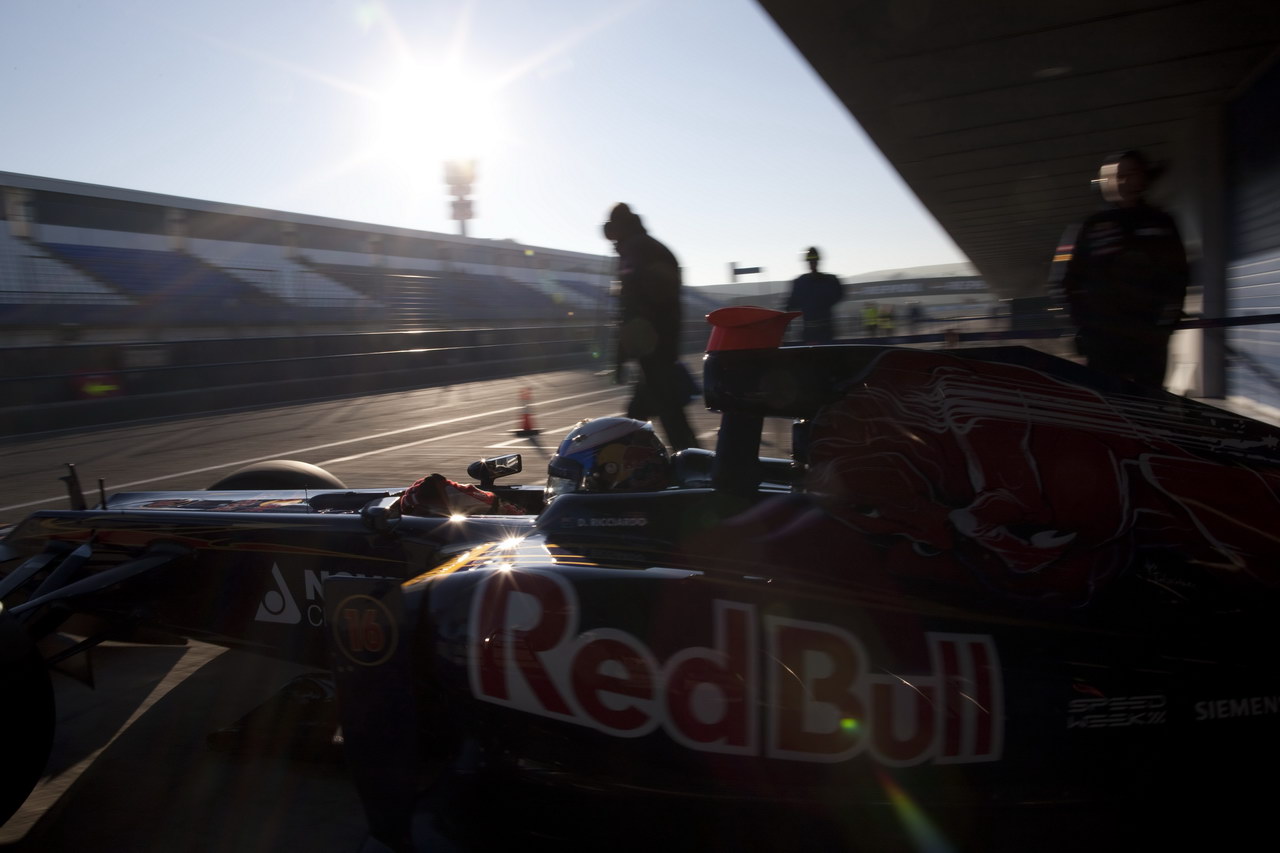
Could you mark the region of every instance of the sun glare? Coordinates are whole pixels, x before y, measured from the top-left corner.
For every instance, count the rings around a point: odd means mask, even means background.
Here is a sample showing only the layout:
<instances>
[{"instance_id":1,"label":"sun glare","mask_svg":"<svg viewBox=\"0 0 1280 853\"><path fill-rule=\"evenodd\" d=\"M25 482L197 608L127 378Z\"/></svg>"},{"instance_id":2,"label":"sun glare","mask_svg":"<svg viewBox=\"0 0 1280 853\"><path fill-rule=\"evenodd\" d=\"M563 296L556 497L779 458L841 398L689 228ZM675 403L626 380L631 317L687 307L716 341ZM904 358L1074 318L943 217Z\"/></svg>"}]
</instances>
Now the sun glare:
<instances>
[{"instance_id":1,"label":"sun glare","mask_svg":"<svg viewBox=\"0 0 1280 853\"><path fill-rule=\"evenodd\" d=\"M499 97L519 81L653 1L619 0L558 38L550 39L532 54L512 57L501 67L486 68L482 77L462 64L471 34L473 4L463 3L451 26L439 31L447 37L442 42L404 30L389 7L380 0L360 0L355 6L355 24L363 31L378 31L388 39L384 53L394 64L382 85L371 85L363 77L357 82L337 77L328 72L288 62L268 53L251 51L239 45L214 42L221 49L247 54L260 62L361 98L370 106L358 119L360 141L345 158L334 159L302 179L298 189L313 189L346 174L374 167L397 188L383 199L388 211L401 206L409 220L418 220L428 199L446 199L443 182L445 161L475 161L480 185L497 159L512 156L507 149L522 142L504 122L506 108ZM424 56L434 57L431 63L419 59Z\"/></svg>"},{"instance_id":2,"label":"sun glare","mask_svg":"<svg viewBox=\"0 0 1280 853\"><path fill-rule=\"evenodd\" d=\"M399 172L439 180L444 161L459 159L484 160L501 146L503 132L497 95L493 88L459 67L413 65L403 69L378 98L378 115L374 130L373 149L385 165Z\"/></svg>"}]
</instances>

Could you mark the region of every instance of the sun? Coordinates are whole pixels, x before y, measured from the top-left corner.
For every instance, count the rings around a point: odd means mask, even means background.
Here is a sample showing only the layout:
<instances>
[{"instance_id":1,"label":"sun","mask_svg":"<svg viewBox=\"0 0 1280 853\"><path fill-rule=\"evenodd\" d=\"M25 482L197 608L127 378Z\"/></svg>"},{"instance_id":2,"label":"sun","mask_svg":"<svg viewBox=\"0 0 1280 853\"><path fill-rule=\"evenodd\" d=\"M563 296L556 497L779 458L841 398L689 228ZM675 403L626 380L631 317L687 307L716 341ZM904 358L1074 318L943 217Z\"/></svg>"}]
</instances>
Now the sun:
<instances>
[{"instance_id":1,"label":"sun","mask_svg":"<svg viewBox=\"0 0 1280 853\"><path fill-rule=\"evenodd\" d=\"M372 146L373 154L387 167L407 176L430 176L439 181L444 162L454 160L483 160L494 155L502 145L504 132L497 88L457 65L429 66L413 62L399 69L377 97Z\"/></svg>"}]
</instances>

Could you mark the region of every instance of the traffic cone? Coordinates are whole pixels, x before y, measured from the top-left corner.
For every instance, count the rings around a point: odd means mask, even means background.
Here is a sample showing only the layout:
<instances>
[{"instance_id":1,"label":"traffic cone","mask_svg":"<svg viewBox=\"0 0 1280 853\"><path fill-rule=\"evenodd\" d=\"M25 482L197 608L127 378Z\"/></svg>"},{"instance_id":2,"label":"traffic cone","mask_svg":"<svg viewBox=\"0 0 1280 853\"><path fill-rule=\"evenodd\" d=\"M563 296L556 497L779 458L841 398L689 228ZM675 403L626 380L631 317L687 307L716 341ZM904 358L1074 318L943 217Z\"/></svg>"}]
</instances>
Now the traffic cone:
<instances>
[{"instance_id":1,"label":"traffic cone","mask_svg":"<svg viewBox=\"0 0 1280 853\"><path fill-rule=\"evenodd\" d=\"M520 399L522 406L522 413L520 419L520 427L513 433L519 437L529 437L538 435L541 431L535 427L532 411L532 402L533 396L530 388L526 387L520 392Z\"/></svg>"}]
</instances>

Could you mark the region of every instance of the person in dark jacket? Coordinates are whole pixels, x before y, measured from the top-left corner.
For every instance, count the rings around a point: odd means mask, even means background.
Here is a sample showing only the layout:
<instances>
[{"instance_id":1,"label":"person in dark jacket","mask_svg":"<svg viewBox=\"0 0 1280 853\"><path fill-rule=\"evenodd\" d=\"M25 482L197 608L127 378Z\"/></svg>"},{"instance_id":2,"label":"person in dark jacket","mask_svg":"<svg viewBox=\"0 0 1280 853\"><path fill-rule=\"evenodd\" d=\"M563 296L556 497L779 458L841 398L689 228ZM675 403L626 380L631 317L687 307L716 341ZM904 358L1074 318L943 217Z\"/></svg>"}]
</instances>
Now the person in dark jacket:
<instances>
[{"instance_id":1,"label":"person in dark jacket","mask_svg":"<svg viewBox=\"0 0 1280 853\"><path fill-rule=\"evenodd\" d=\"M1185 250L1173 217L1145 202L1145 191L1159 172L1139 150L1111 156L1099 171L1098 183L1111 206L1087 218L1073 237L1066 238L1054 258L1058 285L1077 330L1077 348L1090 368L1152 387L1162 388L1167 367L1168 346L1174 324L1180 319L1189 277Z\"/></svg>"},{"instance_id":2,"label":"person in dark jacket","mask_svg":"<svg viewBox=\"0 0 1280 853\"><path fill-rule=\"evenodd\" d=\"M604 226L605 237L614 242L619 259L617 272L621 287L618 351L618 377L620 382L622 365L629 360L637 361L641 376L627 410L627 417L645 421L656 414L672 447L676 450L699 446L683 410L692 395L692 381L678 360L681 322L681 298L682 276L677 259L667 247L649 235L641 219L626 204L620 203L613 207Z\"/></svg>"},{"instance_id":3,"label":"person in dark jacket","mask_svg":"<svg viewBox=\"0 0 1280 853\"><path fill-rule=\"evenodd\" d=\"M814 344L830 343L834 336L832 310L843 296L843 286L835 275L819 272L820 253L816 247L810 247L805 256L810 271L796 278L784 306L785 311L800 311L803 316L803 339L805 343Z\"/></svg>"}]
</instances>

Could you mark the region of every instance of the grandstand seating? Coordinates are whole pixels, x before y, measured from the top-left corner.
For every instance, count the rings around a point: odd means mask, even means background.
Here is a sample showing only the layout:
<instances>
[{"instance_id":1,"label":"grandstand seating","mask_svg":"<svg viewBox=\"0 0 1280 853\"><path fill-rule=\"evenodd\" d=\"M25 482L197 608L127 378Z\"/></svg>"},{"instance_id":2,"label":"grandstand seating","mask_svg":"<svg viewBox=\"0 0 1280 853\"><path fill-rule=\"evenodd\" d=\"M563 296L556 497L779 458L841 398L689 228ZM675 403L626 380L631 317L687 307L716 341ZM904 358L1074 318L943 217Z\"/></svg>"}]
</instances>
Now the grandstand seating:
<instances>
[{"instance_id":1,"label":"grandstand seating","mask_svg":"<svg viewBox=\"0 0 1280 853\"><path fill-rule=\"evenodd\" d=\"M0 271L7 282L23 282L22 288L0 285L0 322L9 327L70 325L116 327L191 327L205 325L313 325L399 329L518 323L557 323L572 317L605 323L613 312L606 287L558 276L535 286L501 276L397 267L374 267L290 260L282 247L203 240L193 241L191 253L58 242L34 243L3 235ZM693 321L720 306L720 302L685 288L686 317Z\"/></svg>"},{"instance_id":2,"label":"grandstand seating","mask_svg":"<svg viewBox=\"0 0 1280 853\"><path fill-rule=\"evenodd\" d=\"M248 315L255 323L279 323L289 321L290 315L281 302L235 277L189 255L175 252L61 243L40 244L56 257L133 299L145 324L189 323L192 315L197 314L209 322L230 323L243 322Z\"/></svg>"},{"instance_id":3,"label":"grandstand seating","mask_svg":"<svg viewBox=\"0 0 1280 853\"><path fill-rule=\"evenodd\" d=\"M62 324L81 324L91 319L127 316L133 300L91 279L76 269L52 257L39 246L11 236L6 228L0 228L0 324L10 327L39 326L56 326Z\"/></svg>"},{"instance_id":4,"label":"grandstand seating","mask_svg":"<svg viewBox=\"0 0 1280 853\"><path fill-rule=\"evenodd\" d=\"M583 308L593 309L599 306L602 301L608 299L608 291L607 287L577 280L559 278L554 281L561 290L574 294Z\"/></svg>"},{"instance_id":5,"label":"grandstand seating","mask_svg":"<svg viewBox=\"0 0 1280 853\"><path fill-rule=\"evenodd\" d=\"M505 277L464 272L441 272L403 267L362 267L306 261L309 268L381 303L390 316L415 318L427 326L467 323L526 321L538 323L563 320L569 311L562 302L530 286Z\"/></svg>"},{"instance_id":6,"label":"grandstand seating","mask_svg":"<svg viewBox=\"0 0 1280 853\"><path fill-rule=\"evenodd\" d=\"M201 239L189 239L187 243L191 254L258 288L276 299L291 305L315 308L362 309L374 307L375 303L372 298L289 259L283 246Z\"/></svg>"},{"instance_id":7,"label":"grandstand seating","mask_svg":"<svg viewBox=\"0 0 1280 853\"><path fill-rule=\"evenodd\" d=\"M551 277L545 270L539 270L534 279L523 278L519 279L529 288L544 295L558 307L561 316L574 316L591 310L595 305L595 300L575 288L566 286L563 280Z\"/></svg>"},{"instance_id":8,"label":"grandstand seating","mask_svg":"<svg viewBox=\"0 0 1280 853\"><path fill-rule=\"evenodd\" d=\"M545 294L525 285L503 277L472 274L451 276L440 288L440 303L446 315L462 319L466 317L477 319L486 318L506 321L528 319L538 321L562 320L566 315L566 310Z\"/></svg>"},{"instance_id":9,"label":"grandstand seating","mask_svg":"<svg viewBox=\"0 0 1280 853\"><path fill-rule=\"evenodd\" d=\"M305 258L300 261L300 266L311 274L333 282L370 303L378 315L377 323L388 330L433 328L436 320L435 274L425 270L394 269L378 266L360 266L347 264L325 263Z\"/></svg>"}]
</instances>

